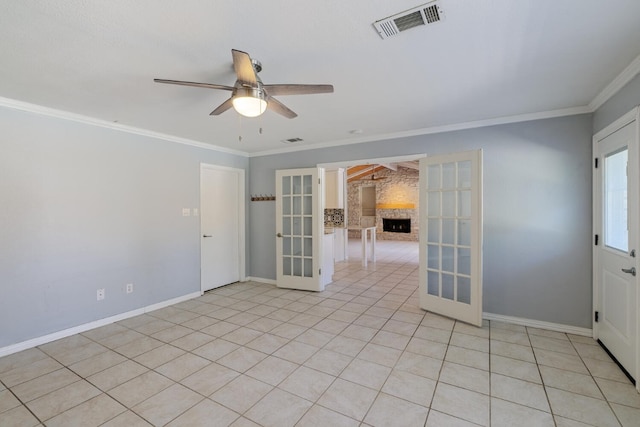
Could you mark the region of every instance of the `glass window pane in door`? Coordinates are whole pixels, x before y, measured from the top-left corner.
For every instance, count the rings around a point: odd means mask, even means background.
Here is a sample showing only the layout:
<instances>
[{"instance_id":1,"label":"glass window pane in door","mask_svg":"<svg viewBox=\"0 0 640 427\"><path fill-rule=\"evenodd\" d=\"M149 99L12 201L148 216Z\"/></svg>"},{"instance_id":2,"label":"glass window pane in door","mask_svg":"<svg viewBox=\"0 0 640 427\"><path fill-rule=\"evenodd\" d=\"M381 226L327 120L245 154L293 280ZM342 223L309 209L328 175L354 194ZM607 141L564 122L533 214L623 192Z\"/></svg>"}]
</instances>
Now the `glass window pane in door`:
<instances>
[{"instance_id":1,"label":"glass window pane in door","mask_svg":"<svg viewBox=\"0 0 640 427\"><path fill-rule=\"evenodd\" d=\"M282 197L282 211L284 215L290 215L291 213L291 197L289 196L284 196L286 197Z\"/></svg>"},{"instance_id":2,"label":"glass window pane in door","mask_svg":"<svg viewBox=\"0 0 640 427\"><path fill-rule=\"evenodd\" d=\"M304 241L304 255L305 257L309 257L313 256L313 252L312 247L313 247L311 238L305 238Z\"/></svg>"},{"instance_id":3,"label":"glass window pane in door","mask_svg":"<svg viewBox=\"0 0 640 427\"><path fill-rule=\"evenodd\" d=\"M440 269L440 255L439 251L440 247L437 245L428 245L427 247L428 253L427 251L428 261L428 268L437 270Z\"/></svg>"},{"instance_id":4,"label":"glass window pane in door","mask_svg":"<svg viewBox=\"0 0 640 427\"><path fill-rule=\"evenodd\" d=\"M313 275L312 263L312 259L308 258L305 258L304 261L304 277L312 277Z\"/></svg>"},{"instance_id":5,"label":"glass window pane in door","mask_svg":"<svg viewBox=\"0 0 640 427\"><path fill-rule=\"evenodd\" d=\"M447 299L454 300L454 275L442 273L442 297Z\"/></svg>"},{"instance_id":6,"label":"glass window pane in door","mask_svg":"<svg viewBox=\"0 0 640 427\"><path fill-rule=\"evenodd\" d=\"M450 218L442 219L442 244L454 244L455 240L455 219Z\"/></svg>"},{"instance_id":7,"label":"glass window pane in door","mask_svg":"<svg viewBox=\"0 0 640 427\"><path fill-rule=\"evenodd\" d=\"M456 203L456 191L442 191L442 216L449 217L455 217L456 208L455 210Z\"/></svg>"},{"instance_id":8,"label":"glass window pane in door","mask_svg":"<svg viewBox=\"0 0 640 427\"><path fill-rule=\"evenodd\" d=\"M293 235L298 236L302 235L302 219L299 217L294 217L292 218L293 224Z\"/></svg>"},{"instance_id":9,"label":"glass window pane in door","mask_svg":"<svg viewBox=\"0 0 640 427\"><path fill-rule=\"evenodd\" d=\"M283 255L288 256L292 255L292 251L291 253L292 247L291 238L289 237L283 237Z\"/></svg>"},{"instance_id":10,"label":"glass window pane in door","mask_svg":"<svg viewBox=\"0 0 640 427\"><path fill-rule=\"evenodd\" d=\"M458 220L458 245L471 246L471 220L464 219L466 220Z\"/></svg>"},{"instance_id":11,"label":"glass window pane in door","mask_svg":"<svg viewBox=\"0 0 640 427\"><path fill-rule=\"evenodd\" d=\"M302 191L301 178L300 176L293 176L292 187L292 193L295 194L301 194Z\"/></svg>"},{"instance_id":12,"label":"glass window pane in door","mask_svg":"<svg viewBox=\"0 0 640 427\"><path fill-rule=\"evenodd\" d=\"M457 301L466 304L470 304L471 298L471 280L467 277L457 276Z\"/></svg>"},{"instance_id":13,"label":"glass window pane in door","mask_svg":"<svg viewBox=\"0 0 640 427\"><path fill-rule=\"evenodd\" d=\"M293 255L300 256L302 255L302 239L298 237L294 237L293 240L293 246L292 244L293 250Z\"/></svg>"},{"instance_id":14,"label":"glass window pane in door","mask_svg":"<svg viewBox=\"0 0 640 427\"><path fill-rule=\"evenodd\" d=\"M463 217L471 217L471 191L469 190L458 191L458 216Z\"/></svg>"},{"instance_id":15,"label":"glass window pane in door","mask_svg":"<svg viewBox=\"0 0 640 427\"><path fill-rule=\"evenodd\" d=\"M304 205L303 214L306 215L311 215L312 213L312 196L305 196L304 199Z\"/></svg>"},{"instance_id":16,"label":"glass window pane in door","mask_svg":"<svg viewBox=\"0 0 640 427\"><path fill-rule=\"evenodd\" d=\"M429 271L427 273L427 279L428 283L427 292L428 294L438 296L440 295L439 284L439 272Z\"/></svg>"},{"instance_id":17,"label":"glass window pane in door","mask_svg":"<svg viewBox=\"0 0 640 427\"><path fill-rule=\"evenodd\" d=\"M471 188L471 161L463 161L457 163L458 167L458 188Z\"/></svg>"},{"instance_id":18,"label":"glass window pane in door","mask_svg":"<svg viewBox=\"0 0 640 427\"><path fill-rule=\"evenodd\" d=\"M291 194L291 177L289 176L283 176L282 181L282 191L283 195L287 195Z\"/></svg>"},{"instance_id":19,"label":"glass window pane in door","mask_svg":"<svg viewBox=\"0 0 640 427\"><path fill-rule=\"evenodd\" d=\"M290 276L291 274L291 258L289 257L284 257L282 258L283 266L283 274L287 276Z\"/></svg>"},{"instance_id":20,"label":"glass window pane in door","mask_svg":"<svg viewBox=\"0 0 640 427\"><path fill-rule=\"evenodd\" d=\"M302 197L300 196L293 196L293 201L292 199L293 205L293 214L296 215L301 215L302 213Z\"/></svg>"},{"instance_id":21,"label":"glass window pane in door","mask_svg":"<svg viewBox=\"0 0 640 427\"><path fill-rule=\"evenodd\" d=\"M293 269L292 274L293 276L302 277L302 259L300 258L293 258Z\"/></svg>"},{"instance_id":22,"label":"glass window pane in door","mask_svg":"<svg viewBox=\"0 0 640 427\"><path fill-rule=\"evenodd\" d=\"M284 236L290 236L291 234L291 217L284 217L282 218L283 226L283 232L282 232Z\"/></svg>"},{"instance_id":23,"label":"glass window pane in door","mask_svg":"<svg viewBox=\"0 0 640 427\"><path fill-rule=\"evenodd\" d=\"M430 218L427 220L428 226L428 242L433 243L439 243L440 239L440 219Z\"/></svg>"},{"instance_id":24,"label":"glass window pane in door","mask_svg":"<svg viewBox=\"0 0 640 427\"><path fill-rule=\"evenodd\" d=\"M454 272L454 248L449 246L442 246L442 271Z\"/></svg>"},{"instance_id":25,"label":"glass window pane in door","mask_svg":"<svg viewBox=\"0 0 640 427\"><path fill-rule=\"evenodd\" d=\"M460 274L470 275L471 271L470 267L471 261L471 252L470 248L457 248L458 254L457 261L458 267L457 272Z\"/></svg>"},{"instance_id":26,"label":"glass window pane in door","mask_svg":"<svg viewBox=\"0 0 640 427\"><path fill-rule=\"evenodd\" d=\"M303 217L304 227L304 236L311 236L312 234L312 218L310 217L305 217L304 219Z\"/></svg>"},{"instance_id":27,"label":"glass window pane in door","mask_svg":"<svg viewBox=\"0 0 640 427\"><path fill-rule=\"evenodd\" d=\"M304 188L304 194L312 194L312 176L310 175L305 175L303 176Z\"/></svg>"},{"instance_id":28,"label":"glass window pane in door","mask_svg":"<svg viewBox=\"0 0 640 427\"><path fill-rule=\"evenodd\" d=\"M440 192L437 191L433 192L429 192L427 196L428 196L428 210L427 214L431 217L435 217L440 216Z\"/></svg>"},{"instance_id":29,"label":"glass window pane in door","mask_svg":"<svg viewBox=\"0 0 640 427\"><path fill-rule=\"evenodd\" d=\"M442 188L447 189L455 188L456 184L456 174L455 163L447 163L442 165Z\"/></svg>"},{"instance_id":30,"label":"glass window pane in door","mask_svg":"<svg viewBox=\"0 0 640 427\"><path fill-rule=\"evenodd\" d=\"M428 189L430 190L441 189L440 182L440 165L430 165L427 172L428 178Z\"/></svg>"},{"instance_id":31,"label":"glass window pane in door","mask_svg":"<svg viewBox=\"0 0 640 427\"><path fill-rule=\"evenodd\" d=\"M604 168L604 200L605 204L604 209L604 240L606 246L628 253L627 192L627 173L628 151L626 148L621 151L606 156Z\"/></svg>"}]
</instances>

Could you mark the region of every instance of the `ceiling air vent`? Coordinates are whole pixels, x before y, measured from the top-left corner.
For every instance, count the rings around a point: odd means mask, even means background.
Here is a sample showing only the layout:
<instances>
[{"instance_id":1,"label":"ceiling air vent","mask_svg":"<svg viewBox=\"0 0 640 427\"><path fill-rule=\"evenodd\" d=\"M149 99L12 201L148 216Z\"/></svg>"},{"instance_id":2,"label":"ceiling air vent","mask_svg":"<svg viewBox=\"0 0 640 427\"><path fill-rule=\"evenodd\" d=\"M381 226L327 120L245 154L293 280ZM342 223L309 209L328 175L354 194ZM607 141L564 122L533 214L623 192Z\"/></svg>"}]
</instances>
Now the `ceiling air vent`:
<instances>
[{"instance_id":1,"label":"ceiling air vent","mask_svg":"<svg viewBox=\"0 0 640 427\"><path fill-rule=\"evenodd\" d=\"M375 29L383 39L399 34L399 33L415 27L436 23L444 19L445 15L440 6L437 2L430 2L417 7L377 21L373 24Z\"/></svg>"},{"instance_id":2,"label":"ceiling air vent","mask_svg":"<svg viewBox=\"0 0 640 427\"><path fill-rule=\"evenodd\" d=\"M282 143L289 144L301 142L303 141L303 139L298 137L296 137L287 139L281 141Z\"/></svg>"}]
</instances>

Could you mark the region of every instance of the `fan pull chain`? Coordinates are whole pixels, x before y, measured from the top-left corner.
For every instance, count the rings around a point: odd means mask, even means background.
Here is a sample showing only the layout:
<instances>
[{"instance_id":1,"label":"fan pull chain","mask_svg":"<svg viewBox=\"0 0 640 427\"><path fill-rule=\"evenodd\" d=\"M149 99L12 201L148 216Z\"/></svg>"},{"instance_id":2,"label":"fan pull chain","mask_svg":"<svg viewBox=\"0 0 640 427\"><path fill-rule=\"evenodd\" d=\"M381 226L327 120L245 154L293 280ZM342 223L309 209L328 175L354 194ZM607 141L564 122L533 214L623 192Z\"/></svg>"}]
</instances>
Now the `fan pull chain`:
<instances>
[{"instance_id":1,"label":"fan pull chain","mask_svg":"<svg viewBox=\"0 0 640 427\"><path fill-rule=\"evenodd\" d=\"M242 142L242 115L238 114L238 119L239 137L239 142Z\"/></svg>"}]
</instances>

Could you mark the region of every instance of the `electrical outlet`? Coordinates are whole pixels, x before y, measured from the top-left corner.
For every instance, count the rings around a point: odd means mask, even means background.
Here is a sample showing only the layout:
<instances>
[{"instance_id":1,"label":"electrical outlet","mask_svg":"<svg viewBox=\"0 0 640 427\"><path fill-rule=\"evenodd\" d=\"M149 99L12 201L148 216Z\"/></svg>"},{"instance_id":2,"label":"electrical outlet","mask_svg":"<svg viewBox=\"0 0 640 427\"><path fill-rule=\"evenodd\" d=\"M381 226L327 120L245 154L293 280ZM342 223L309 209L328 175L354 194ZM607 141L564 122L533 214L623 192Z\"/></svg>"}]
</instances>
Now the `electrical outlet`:
<instances>
[{"instance_id":1,"label":"electrical outlet","mask_svg":"<svg viewBox=\"0 0 640 427\"><path fill-rule=\"evenodd\" d=\"M133 292L134 288L133 289L133 285L134 284L130 283L126 285L126 293L129 294Z\"/></svg>"},{"instance_id":2,"label":"electrical outlet","mask_svg":"<svg viewBox=\"0 0 640 427\"><path fill-rule=\"evenodd\" d=\"M191 216L191 209L189 208L183 208L182 211L182 215L185 217Z\"/></svg>"},{"instance_id":3,"label":"electrical outlet","mask_svg":"<svg viewBox=\"0 0 640 427\"><path fill-rule=\"evenodd\" d=\"M100 301L105 299L105 289L103 288L97 290L97 300Z\"/></svg>"}]
</instances>

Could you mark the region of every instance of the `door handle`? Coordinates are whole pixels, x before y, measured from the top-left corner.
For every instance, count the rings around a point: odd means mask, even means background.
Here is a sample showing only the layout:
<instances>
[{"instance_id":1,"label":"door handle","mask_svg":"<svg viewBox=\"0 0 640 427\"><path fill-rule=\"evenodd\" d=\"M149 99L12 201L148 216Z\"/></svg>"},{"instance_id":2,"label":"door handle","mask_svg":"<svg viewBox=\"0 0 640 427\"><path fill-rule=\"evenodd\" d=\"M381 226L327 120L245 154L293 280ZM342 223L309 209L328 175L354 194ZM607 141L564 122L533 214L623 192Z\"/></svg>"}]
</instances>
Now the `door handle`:
<instances>
[{"instance_id":1,"label":"door handle","mask_svg":"<svg viewBox=\"0 0 640 427\"><path fill-rule=\"evenodd\" d=\"M201 237L205 238L209 238L213 236L211 235L206 235L206 234Z\"/></svg>"},{"instance_id":2,"label":"door handle","mask_svg":"<svg viewBox=\"0 0 640 427\"><path fill-rule=\"evenodd\" d=\"M284 236L279 232L279 234L278 232L276 236L280 238Z\"/></svg>"},{"instance_id":3,"label":"door handle","mask_svg":"<svg viewBox=\"0 0 640 427\"><path fill-rule=\"evenodd\" d=\"M623 267L622 271L625 273L631 274L632 276L636 276L636 271L635 267L631 267L633 268L625 269Z\"/></svg>"}]
</instances>

